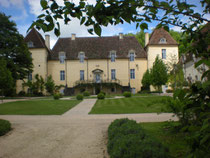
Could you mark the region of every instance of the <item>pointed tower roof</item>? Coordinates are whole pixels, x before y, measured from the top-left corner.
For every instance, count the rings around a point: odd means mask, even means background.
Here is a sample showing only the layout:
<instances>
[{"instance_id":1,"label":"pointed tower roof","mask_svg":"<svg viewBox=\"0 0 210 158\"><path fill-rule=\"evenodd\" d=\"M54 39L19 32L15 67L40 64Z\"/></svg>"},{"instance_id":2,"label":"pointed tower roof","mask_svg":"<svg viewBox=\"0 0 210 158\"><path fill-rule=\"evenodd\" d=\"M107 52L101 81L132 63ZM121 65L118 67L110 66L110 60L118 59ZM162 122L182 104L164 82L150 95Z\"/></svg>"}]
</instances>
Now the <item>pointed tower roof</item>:
<instances>
[{"instance_id":1,"label":"pointed tower roof","mask_svg":"<svg viewBox=\"0 0 210 158\"><path fill-rule=\"evenodd\" d=\"M178 45L178 44L168 32L163 28L158 28L160 29L155 29L151 35L149 41L148 45Z\"/></svg>"},{"instance_id":2,"label":"pointed tower roof","mask_svg":"<svg viewBox=\"0 0 210 158\"><path fill-rule=\"evenodd\" d=\"M33 42L33 48L46 48L45 41L41 34L34 28L33 27L29 33L28 33L24 39L24 40L26 43L31 42Z\"/></svg>"}]
</instances>

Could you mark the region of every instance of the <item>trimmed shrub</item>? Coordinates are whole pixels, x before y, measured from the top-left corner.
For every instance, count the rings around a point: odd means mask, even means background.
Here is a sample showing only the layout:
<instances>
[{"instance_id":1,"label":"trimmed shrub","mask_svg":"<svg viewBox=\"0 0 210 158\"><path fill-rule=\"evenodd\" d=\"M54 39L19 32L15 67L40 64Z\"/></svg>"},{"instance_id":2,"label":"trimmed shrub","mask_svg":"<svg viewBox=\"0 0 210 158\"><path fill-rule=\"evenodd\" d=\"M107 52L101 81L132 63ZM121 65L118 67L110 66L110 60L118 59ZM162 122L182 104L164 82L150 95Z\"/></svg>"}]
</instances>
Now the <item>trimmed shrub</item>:
<instances>
[{"instance_id":1,"label":"trimmed shrub","mask_svg":"<svg viewBox=\"0 0 210 158\"><path fill-rule=\"evenodd\" d=\"M60 98L60 94L56 93L53 95L53 96L55 100L59 100Z\"/></svg>"},{"instance_id":2,"label":"trimmed shrub","mask_svg":"<svg viewBox=\"0 0 210 158\"><path fill-rule=\"evenodd\" d=\"M77 100L83 100L83 95L82 94L78 94L76 97Z\"/></svg>"},{"instance_id":3,"label":"trimmed shrub","mask_svg":"<svg viewBox=\"0 0 210 158\"><path fill-rule=\"evenodd\" d=\"M63 94L61 93L59 93L59 98L63 98Z\"/></svg>"},{"instance_id":4,"label":"trimmed shrub","mask_svg":"<svg viewBox=\"0 0 210 158\"><path fill-rule=\"evenodd\" d=\"M126 92L123 93L123 96L126 97L131 97L131 92L126 91Z\"/></svg>"},{"instance_id":5,"label":"trimmed shrub","mask_svg":"<svg viewBox=\"0 0 210 158\"><path fill-rule=\"evenodd\" d=\"M173 93L173 90L171 89L167 89L166 92L169 93Z\"/></svg>"},{"instance_id":6,"label":"trimmed shrub","mask_svg":"<svg viewBox=\"0 0 210 158\"><path fill-rule=\"evenodd\" d=\"M90 93L88 91L84 91L86 92L83 92L83 96L90 96Z\"/></svg>"},{"instance_id":7,"label":"trimmed shrub","mask_svg":"<svg viewBox=\"0 0 210 158\"><path fill-rule=\"evenodd\" d=\"M165 147L158 141L149 137L139 124L136 123L136 121L127 119L117 119L111 123L108 129L108 143L107 148L111 158L131 158L135 157L142 158L167 158L169 157L168 152L169 152L167 148Z\"/></svg>"},{"instance_id":8,"label":"trimmed shrub","mask_svg":"<svg viewBox=\"0 0 210 158\"><path fill-rule=\"evenodd\" d=\"M5 134L9 131L11 130L11 126L10 122L6 120L0 119L0 136L1 136Z\"/></svg>"},{"instance_id":9,"label":"trimmed shrub","mask_svg":"<svg viewBox=\"0 0 210 158\"><path fill-rule=\"evenodd\" d=\"M99 93L97 96L98 99L104 99L105 97L106 96L102 93Z\"/></svg>"},{"instance_id":10,"label":"trimmed shrub","mask_svg":"<svg viewBox=\"0 0 210 158\"><path fill-rule=\"evenodd\" d=\"M20 91L18 94L18 96L25 96L26 95L25 91Z\"/></svg>"},{"instance_id":11,"label":"trimmed shrub","mask_svg":"<svg viewBox=\"0 0 210 158\"><path fill-rule=\"evenodd\" d=\"M105 95L103 96L106 96L106 93L103 91L99 92Z\"/></svg>"}]
</instances>

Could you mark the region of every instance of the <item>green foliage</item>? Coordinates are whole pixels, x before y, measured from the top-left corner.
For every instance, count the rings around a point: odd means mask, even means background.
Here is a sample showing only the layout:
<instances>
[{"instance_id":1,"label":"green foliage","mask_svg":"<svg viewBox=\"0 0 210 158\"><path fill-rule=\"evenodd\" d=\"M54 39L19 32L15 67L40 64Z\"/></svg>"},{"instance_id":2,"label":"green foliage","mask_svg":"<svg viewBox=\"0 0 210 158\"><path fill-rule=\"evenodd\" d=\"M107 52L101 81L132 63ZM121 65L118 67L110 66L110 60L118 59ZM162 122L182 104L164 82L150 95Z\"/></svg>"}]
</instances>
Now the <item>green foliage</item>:
<instances>
[{"instance_id":1,"label":"green foliage","mask_svg":"<svg viewBox=\"0 0 210 158\"><path fill-rule=\"evenodd\" d=\"M157 140L151 139L149 135L146 135L146 133L139 124L135 123L137 122L133 120L123 119L117 119L111 123L108 129L108 143L107 148L111 158L131 158L135 157L142 158L164 158L168 157L168 149L166 148L159 142Z\"/></svg>"},{"instance_id":2,"label":"green foliage","mask_svg":"<svg viewBox=\"0 0 210 158\"><path fill-rule=\"evenodd\" d=\"M131 92L125 91L123 94L124 97L131 97L132 96Z\"/></svg>"},{"instance_id":3,"label":"green foliage","mask_svg":"<svg viewBox=\"0 0 210 158\"><path fill-rule=\"evenodd\" d=\"M25 43L24 40L23 36L19 33L14 22L10 20L10 17L5 15L5 14L0 12L0 29L1 27L0 36L0 59L2 59L6 61L7 68L11 73L13 80L13 81L15 85L15 81L19 79L23 79L27 77L28 73L32 71L32 67L33 67L32 63L32 59L29 52L28 48Z\"/></svg>"},{"instance_id":4,"label":"green foliage","mask_svg":"<svg viewBox=\"0 0 210 158\"><path fill-rule=\"evenodd\" d=\"M18 96L25 96L26 95L25 91L20 91L18 94Z\"/></svg>"},{"instance_id":5,"label":"green foliage","mask_svg":"<svg viewBox=\"0 0 210 158\"><path fill-rule=\"evenodd\" d=\"M90 96L90 93L88 91L84 91L86 92L83 92L83 96Z\"/></svg>"},{"instance_id":6,"label":"green foliage","mask_svg":"<svg viewBox=\"0 0 210 158\"><path fill-rule=\"evenodd\" d=\"M11 130L11 126L10 122L6 120L0 119L0 136L4 135Z\"/></svg>"},{"instance_id":7,"label":"green foliage","mask_svg":"<svg viewBox=\"0 0 210 158\"><path fill-rule=\"evenodd\" d=\"M145 34L143 30L140 30L142 31L135 33L137 34L130 33L124 35L126 36L135 36L136 38L143 48L145 47Z\"/></svg>"},{"instance_id":8,"label":"green foliage","mask_svg":"<svg viewBox=\"0 0 210 158\"><path fill-rule=\"evenodd\" d=\"M167 68L166 66L161 59L160 60L158 56L157 56L154 63L153 62L153 66L151 70L150 69L151 83L153 86L159 88L156 90L160 91L161 90L161 86L166 84L168 80Z\"/></svg>"},{"instance_id":9,"label":"green foliage","mask_svg":"<svg viewBox=\"0 0 210 158\"><path fill-rule=\"evenodd\" d=\"M106 93L103 91L99 92L105 95L103 96L106 96Z\"/></svg>"},{"instance_id":10,"label":"green foliage","mask_svg":"<svg viewBox=\"0 0 210 158\"><path fill-rule=\"evenodd\" d=\"M97 96L98 99L104 99L105 97L106 96L102 93L99 93Z\"/></svg>"},{"instance_id":11,"label":"green foliage","mask_svg":"<svg viewBox=\"0 0 210 158\"><path fill-rule=\"evenodd\" d=\"M55 86L54 79L53 81L51 74L49 77L48 75L45 85L45 87L48 93L50 93L52 95L54 92Z\"/></svg>"},{"instance_id":12,"label":"green foliage","mask_svg":"<svg viewBox=\"0 0 210 158\"><path fill-rule=\"evenodd\" d=\"M23 82L23 87L27 86L31 91L32 94L36 96L41 96L43 95L44 87L45 83L43 77L41 76L38 75L40 74L36 74L34 78L35 79L31 81L31 80L26 81L28 82Z\"/></svg>"},{"instance_id":13,"label":"green foliage","mask_svg":"<svg viewBox=\"0 0 210 158\"><path fill-rule=\"evenodd\" d=\"M59 100L60 98L60 94L59 93L55 93L54 95L53 93L53 97L55 100Z\"/></svg>"},{"instance_id":14,"label":"green foliage","mask_svg":"<svg viewBox=\"0 0 210 158\"><path fill-rule=\"evenodd\" d=\"M150 72L148 69L144 74L141 82L144 88L149 89L149 88L151 84L151 77Z\"/></svg>"},{"instance_id":15,"label":"green foliage","mask_svg":"<svg viewBox=\"0 0 210 158\"><path fill-rule=\"evenodd\" d=\"M185 131L189 133L189 137L188 140L191 148L191 152L189 153L190 157L202 157L206 158L210 156L209 147L210 149L210 138L209 134L210 130L210 113L209 115L210 107L210 81L207 81L203 83L198 82L193 84L192 84L191 88L188 90L177 89L174 94L173 99L169 100L168 103L169 106L175 114L179 119L180 125L180 130Z\"/></svg>"},{"instance_id":16,"label":"green foliage","mask_svg":"<svg viewBox=\"0 0 210 158\"><path fill-rule=\"evenodd\" d=\"M14 84L11 72L10 73L9 68L8 70L6 64L7 66L7 64L5 60L0 59L0 95L4 96L8 91L9 90L13 89Z\"/></svg>"},{"instance_id":17,"label":"green foliage","mask_svg":"<svg viewBox=\"0 0 210 158\"><path fill-rule=\"evenodd\" d=\"M77 100L83 100L83 95L82 94L78 94L76 97Z\"/></svg>"}]
</instances>

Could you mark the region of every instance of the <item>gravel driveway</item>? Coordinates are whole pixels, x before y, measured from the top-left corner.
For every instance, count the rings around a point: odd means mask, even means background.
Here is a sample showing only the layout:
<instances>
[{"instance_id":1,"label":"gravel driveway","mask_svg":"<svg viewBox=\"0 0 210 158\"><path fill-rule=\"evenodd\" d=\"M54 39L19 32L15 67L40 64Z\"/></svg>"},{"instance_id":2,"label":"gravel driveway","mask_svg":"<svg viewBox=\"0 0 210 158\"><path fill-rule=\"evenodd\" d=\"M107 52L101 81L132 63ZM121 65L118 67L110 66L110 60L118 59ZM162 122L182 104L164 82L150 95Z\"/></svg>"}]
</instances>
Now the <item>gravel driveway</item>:
<instances>
[{"instance_id":1,"label":"gravel driveway","mask_svg":"<svg viewBox=\"0 0 210 158\"><path fill-rule=\"evenodd\" d=\"M9 120L12 124L13 130L4 136L0 137L0 158L107 158L109 157L106 150L107 133L107 129L109 125L114 119L119 118L128 118L137 120L139 122L158 122L165 121L171 119L176 120L178 119L171 116L173 115L169 113L159 114L150 113L144 114L123 114L87 115L96 101L96 99L86 99L69 111L64 114L60 116L56 115L47 116L7 115L0 115L0 118Z\"/></svg>"}]
</instances>

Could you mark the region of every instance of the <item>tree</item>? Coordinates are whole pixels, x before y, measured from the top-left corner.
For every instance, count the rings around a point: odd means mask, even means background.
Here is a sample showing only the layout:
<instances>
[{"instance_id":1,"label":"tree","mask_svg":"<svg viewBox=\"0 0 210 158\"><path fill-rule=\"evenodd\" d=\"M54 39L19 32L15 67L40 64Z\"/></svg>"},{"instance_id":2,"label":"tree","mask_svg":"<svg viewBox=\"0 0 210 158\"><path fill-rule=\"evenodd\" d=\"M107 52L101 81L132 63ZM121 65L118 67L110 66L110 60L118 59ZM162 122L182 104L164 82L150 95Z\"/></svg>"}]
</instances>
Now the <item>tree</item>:
<instances>
[{"instance_id":1,"label":"tree","mask_svg":"<svg viewBox=\"0 0 210 158\"><path fill-rule=\"evenodd\" d=\"M55 86L54 80L53 80L51 75L47 77L47 80L45 84L45 87L48 93L50 93L52 96L54 94Z\"/></svg>"},{"instance_id":2,"label":"tree","mask_svg":"<svg viewBox=\"0 0 210 158\"><path fill-rule=\"evenodd\" d=\"M149 88L151 84L151 75L149 70L147 70L144 74L141 82L143 86L143 89L149 89Z\"/></svg>"},{"instance_id":3,"label":"tree","mask_svg":"<svg viewBox=\"0 0 210 158\"><path fill-rule=\"evenodd\" d=\"M143 30L140 30L142 31L135 33L137 34L134 34L130 33L124 35L126 36L135 36L136 37L138 41L144 49L145 45L145 34Z\"/></svg>"},{"instance_id":4,"label":"tree","mask_svg":"<svg viewBox=\"0 0 210 158\"><path fill-rule=\"evenodd\" d=\"M7 68L6 65L7 65L5 60L2 60L1 58L0 62L0 66L1 64L0 69L0 94L2 97L3 99L3 95L4 97L6 91L8 90L6 89L11 89L13 86L13 79L11 73Z\"/></svg>"},{"instance_id":5,"label":"tree","mask_svg":"<svg viewBox=\"0 0 210 158\"><path fill-rule=\"evenodd\" d=\"M157 91L161 91L161 86L166 84L168 80L167 67L159 57L157 56L154 63L153 62L153 67L151 69L151 84L159 90Z\"/></svg>"},{"instance_id":6,"label":"tree","mask_svg":"<svg viewBox=\"0 0 210 158\"><path fill-rule=\"evenodd\" d=\"M5 60L7 65L6 64L7 69L11 72L13 79L14 82L19 79L24 79L28 74L28 73L32 71L32 67L33 67L32 63L32 59L29 51L25 43L22 35L18 33L16 26L16 24L12 21L10 21L10 17L0 12L0 29L1 27L0 34L0 59L1 59Z\"/></svg>"}]
</instances>

